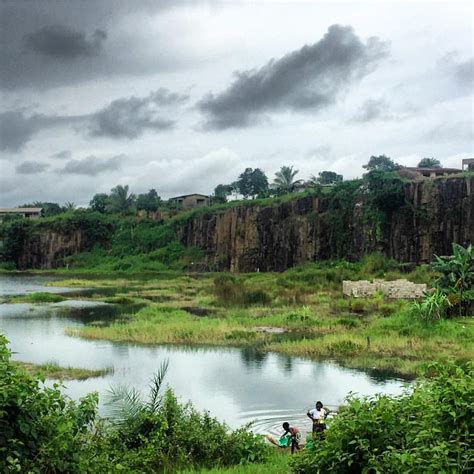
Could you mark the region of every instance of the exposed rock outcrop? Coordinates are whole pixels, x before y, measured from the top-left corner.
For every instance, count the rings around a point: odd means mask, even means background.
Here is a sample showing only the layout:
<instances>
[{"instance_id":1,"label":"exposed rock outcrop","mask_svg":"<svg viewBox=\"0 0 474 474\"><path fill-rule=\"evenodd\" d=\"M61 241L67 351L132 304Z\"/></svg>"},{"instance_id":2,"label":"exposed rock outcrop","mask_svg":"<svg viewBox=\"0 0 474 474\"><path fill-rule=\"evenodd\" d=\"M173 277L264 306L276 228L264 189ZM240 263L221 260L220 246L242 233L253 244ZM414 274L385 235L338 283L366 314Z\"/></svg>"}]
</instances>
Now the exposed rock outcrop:
<instances>
[{"instance_id":1,"label":"exposed rock outcrop","mask_svg":"<svg viewBox=\"0 0 474 474\"><path fill-rule=\"evenodd\" d=\"M363 197L355 203L350 221L342 231L346 233L345 244L342 248L333 244L337 237L331 221L335 216L329 205L328 198L305 197L273 207L245 206L231 208L219 214L210 213L188 221L181 231L181 239L184 244L197 246L204 249L209 268L218 270L227 269L234 271L282 271L292 266L306 262L332 258L346 258L354 260L377 250L400 261L418 263L431 261L433 254L450 254L452 241L463 244L474 242L474 176L408 182L404 186L406 205L393 212L388 223L378 230L375 222L369 221L363 211L364 202Z\"/></svg>"}]
</instances>

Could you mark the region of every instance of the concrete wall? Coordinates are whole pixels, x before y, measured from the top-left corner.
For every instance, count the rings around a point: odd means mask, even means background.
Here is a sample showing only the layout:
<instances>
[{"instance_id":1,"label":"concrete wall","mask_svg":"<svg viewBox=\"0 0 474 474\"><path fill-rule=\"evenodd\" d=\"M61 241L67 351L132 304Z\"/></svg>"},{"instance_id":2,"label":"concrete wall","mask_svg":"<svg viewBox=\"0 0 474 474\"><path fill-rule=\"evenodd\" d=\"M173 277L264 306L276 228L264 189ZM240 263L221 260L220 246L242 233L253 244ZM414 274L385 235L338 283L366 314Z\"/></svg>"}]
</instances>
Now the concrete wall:
<instances>
[{"instance_id":1,"label":"concrete wall","mask_svg":"<svg viewBox=\"0 0 474 474\"><path fill-rule=\"evenodd\" d=\"M352 281L343 281L343 293L345 296L349 296L357 298L367 297L371 297L378 291L382 292L387 298L396 299L413 299L422 298L425 294L427 290L427 284L416 284L404 279L400 279L392 281L376 280L372 282L366 280Z\"/></svg>"}]
</instances>

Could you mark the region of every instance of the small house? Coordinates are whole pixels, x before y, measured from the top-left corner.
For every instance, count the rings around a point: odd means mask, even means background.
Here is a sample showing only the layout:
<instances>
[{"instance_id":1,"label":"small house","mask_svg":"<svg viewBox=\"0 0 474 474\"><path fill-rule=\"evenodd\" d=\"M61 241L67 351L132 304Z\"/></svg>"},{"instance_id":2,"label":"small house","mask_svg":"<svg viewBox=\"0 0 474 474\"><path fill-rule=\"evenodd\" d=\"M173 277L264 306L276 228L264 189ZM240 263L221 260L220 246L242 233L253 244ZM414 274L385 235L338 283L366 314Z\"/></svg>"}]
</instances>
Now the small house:
<instances>
[{"instance_id":1,"label":"small house","mask_svg":"<svg viewBox=\"0 0 474 474\"><path fill-rule=\"evenodd\" d=\"M17 215L25 218L32 219L36 219L41 217L42 208L26 207L22 207L24 208L18 207L20 208L0 208L0 221L2 221L5 216L10 216Z\"/></svg>"},{"instance_id":2,"label":"small house","mask_svg":"<svg viewBox=\"0 0 474 474\"><path fill-rule=\"evenodd\" d=\"M185 209L192 209L192 208L208 206L210 205L210 196L195 193L193 194L184 195L171 198L170 197L170 201L174 203L179 204Z\"/></svg>"},{"instance_id":3,"label":"small house","mask_svg":"<svg viewBox=\"0 0 474 474\"><path fill-rule=\"evenodd\" d=\"M441 176L445 176L453 174L457 174L462 172L462 170L454 168L430 167L403 167L400 171L406 170L415 173L424 177L433 178Z\"/></svg>"}]
</instances>

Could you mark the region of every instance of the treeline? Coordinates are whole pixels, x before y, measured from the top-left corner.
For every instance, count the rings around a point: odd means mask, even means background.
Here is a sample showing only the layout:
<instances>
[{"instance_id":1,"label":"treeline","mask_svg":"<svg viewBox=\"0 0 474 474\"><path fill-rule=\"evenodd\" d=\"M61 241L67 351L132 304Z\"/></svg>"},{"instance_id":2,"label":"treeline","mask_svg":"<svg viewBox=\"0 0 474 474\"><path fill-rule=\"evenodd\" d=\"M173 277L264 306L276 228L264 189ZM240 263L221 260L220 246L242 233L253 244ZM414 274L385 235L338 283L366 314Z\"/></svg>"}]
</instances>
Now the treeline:
<instances>
[{"instance_id":1,"label":"treeline","mask_svg":"<svg viewBox=\"0 0 474 474\"><path fill-rule=\"evenodd\" d=\"M231 197L235 200L239 198L249 199L278 197L287 194L308 189L318 190L321 186L333 186L343 181L343 175L329 170L322 171L306 180L298 178L299 171L292 166L284 165L276 172L272 182L261 168L246 168L234 182L226 184L218 184L210 197L211 204L225 204ZM105 214L119 213L124 214L138 212L153 213L159 211L173 214L181 209L181 205L171 200L162 199L154 187L145 193L135 194L131 192L128 185L117 185L111 189L109 193L96 193L89 202L89 209ZM367 164L362 167L367 170L366 177L372 172L393 172L398 170L402 167L384 154L377 156L371 156ZM22 205L21 207L42 207L44 217L57 215L77 209L75 202L67 202L63 205L52 202L35 201L35 202ZM440 161L434 158L424 158L418 163L418 167L427 167L436 168L441 166Z\"/></svg>"}]
</instances>

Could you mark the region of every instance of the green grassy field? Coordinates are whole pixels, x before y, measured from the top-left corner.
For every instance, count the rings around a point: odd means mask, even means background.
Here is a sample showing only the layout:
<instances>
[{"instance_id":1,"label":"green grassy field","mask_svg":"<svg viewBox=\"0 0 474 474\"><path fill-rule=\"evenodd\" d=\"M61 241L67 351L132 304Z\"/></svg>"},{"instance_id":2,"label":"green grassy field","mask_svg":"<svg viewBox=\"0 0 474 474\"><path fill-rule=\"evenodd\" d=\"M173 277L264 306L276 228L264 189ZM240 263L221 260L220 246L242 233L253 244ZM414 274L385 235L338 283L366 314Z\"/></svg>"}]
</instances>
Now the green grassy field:
<instances>
[{"instance_id":1,"label":"green grassy field","mask_svg":"<svg viewBox=\"0 0 474 474\"><path fill-rule=\"evenodd\" d=\"M159 278L107 280L103 279L67 279L61 284L79 287L83 286L99 288L94 297L109 302L140 302L146 304L141 310L109 326L90 325L67 330L70 335L88 338L149 344L193 344L231 346L252 346L264 351L272 351L318 359L330 359L354 368L387 370L409 377L418 375L427 363L442 359L471 360L474 356L474 326L472 317L467 317L423 323L411 314L409 301L385 300L381 294L365 299L342 298L341 279L370 278L370 269L347 267L309 265L280 274L268 273L245 274L238 277L208 274L175 276L171 279ZM393 279L402 276L415 281L428 281L432 276L423 268L403 275L393 271L372 271L372 275ZM114 296L101 296L100 289L121 287ZM224 287L218 282L224 278Z\"/></svg>"},{"instance_id":2,"label":"green grassy field","mask_svg":"<svg viewBox=\"0 0 474 474\"><path fill-rule=\"evenodd\" d=\"M54 362L50 362L43 364L36 364L20 361L13 361L14 365L21 368L26 371L34 377L43 376L47 378L62 380L84 380L89 378L98 377L106 375L112 371L110 368L94 370L90 369L69 367L62 367Z\"/></svg>"}]
</instances>

